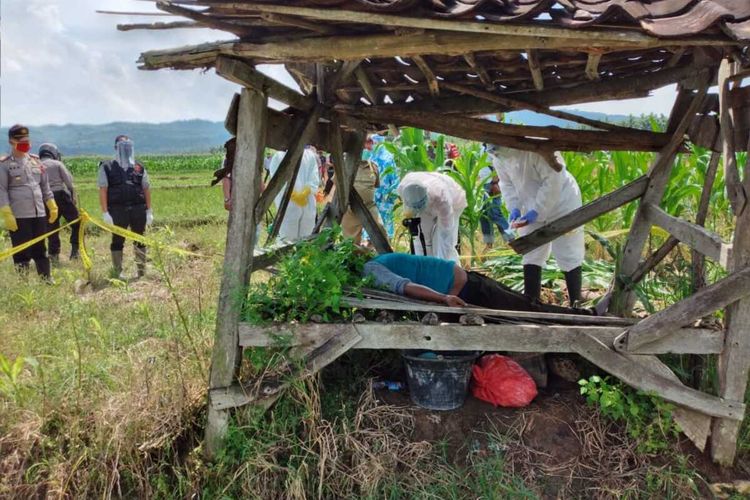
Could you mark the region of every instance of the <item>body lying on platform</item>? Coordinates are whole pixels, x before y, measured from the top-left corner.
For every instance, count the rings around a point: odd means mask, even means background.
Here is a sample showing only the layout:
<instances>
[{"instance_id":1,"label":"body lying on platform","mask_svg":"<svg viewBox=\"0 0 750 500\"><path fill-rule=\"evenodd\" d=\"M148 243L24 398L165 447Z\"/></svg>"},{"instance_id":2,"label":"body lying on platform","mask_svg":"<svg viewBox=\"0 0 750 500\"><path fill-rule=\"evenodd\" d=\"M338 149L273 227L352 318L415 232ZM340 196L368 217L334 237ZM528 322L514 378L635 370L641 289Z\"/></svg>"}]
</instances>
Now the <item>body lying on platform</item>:
<instances>
[{"instance_id":1,"label":"body lying on platform","mask_svg":"<svg viewBox=\"0 0 750 500\"><path fill-rule=\"evenodd\" d=\"M479 273L465 270L451 261L430 256L422 256L398 253L390 253L377 256L365 264L363 274L373 277L376 285L397 294L417 299L453 306L473 305L493 309L592 315L597 315L596 311L592 309L569 308L546 304L529 298L494 280Z\"/></svg>"}]
</instances>

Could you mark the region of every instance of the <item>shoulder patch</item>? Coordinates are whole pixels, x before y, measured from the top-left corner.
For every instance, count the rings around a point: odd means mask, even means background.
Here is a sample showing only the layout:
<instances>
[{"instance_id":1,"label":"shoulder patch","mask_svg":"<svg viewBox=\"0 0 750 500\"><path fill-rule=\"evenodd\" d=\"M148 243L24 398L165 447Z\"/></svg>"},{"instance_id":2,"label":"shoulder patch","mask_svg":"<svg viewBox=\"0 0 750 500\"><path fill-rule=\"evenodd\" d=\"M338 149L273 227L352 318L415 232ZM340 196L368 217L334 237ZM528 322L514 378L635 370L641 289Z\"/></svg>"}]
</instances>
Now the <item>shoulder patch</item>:
<instances>
[{"instance_id":1,"label":"shoulder patch","mask_svg":"<svg viewBox=\"0 0 750 500\"><path fill-rule=\"evenodd\" d=\"M3 161L5 161L9 159L10 157L10 155L2 155L4 156L0 156L0 162Z\"/></svg>"}]
</instances>

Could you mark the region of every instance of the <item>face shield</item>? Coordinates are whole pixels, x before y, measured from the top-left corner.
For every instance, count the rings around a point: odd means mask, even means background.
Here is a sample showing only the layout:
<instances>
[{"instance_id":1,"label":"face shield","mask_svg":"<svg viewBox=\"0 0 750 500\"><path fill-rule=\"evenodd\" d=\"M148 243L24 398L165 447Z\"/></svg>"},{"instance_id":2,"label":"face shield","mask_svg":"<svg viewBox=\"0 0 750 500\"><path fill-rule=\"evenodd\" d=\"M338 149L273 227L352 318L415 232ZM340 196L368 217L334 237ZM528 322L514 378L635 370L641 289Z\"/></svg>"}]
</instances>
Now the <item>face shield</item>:
<instances>
[{"instance_id":1,"label":"face shield","mask_svg":"<svg viewBox=\"0 0 750 500\"><path fill-rule=\"evenodd\" d=\"M118 141L115 147L115 159L123 169L131 168L135 166L134 151L134 143L129 139L125 139Z\"/></svg>"}]
</instances>

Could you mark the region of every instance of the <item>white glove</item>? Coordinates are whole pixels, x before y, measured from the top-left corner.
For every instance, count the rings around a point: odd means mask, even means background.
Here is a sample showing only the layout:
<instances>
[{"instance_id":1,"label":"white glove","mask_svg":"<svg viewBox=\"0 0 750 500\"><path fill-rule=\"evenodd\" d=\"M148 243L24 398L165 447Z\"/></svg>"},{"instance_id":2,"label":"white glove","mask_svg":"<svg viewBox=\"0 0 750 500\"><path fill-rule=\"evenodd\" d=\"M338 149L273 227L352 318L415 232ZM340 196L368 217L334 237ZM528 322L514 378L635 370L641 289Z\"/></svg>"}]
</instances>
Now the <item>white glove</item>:
<instances>
[{"instance_id":1,"label":"white glove","mask_svg":"<svg viewBox=\"0 0 750 500\"><path fill-rule=\"evenodd\" d=\"M148 209L146 212L146 225L149 226L153 224L154 217L151 209Z\"/></svg>"},{"instance_id":2,"label":"white glove","mask_svg":"<svg viewBox=\"0 0 750 500\"><path fill-rule=\"evenodd\" d=\"M108 211L102 214L103 221L108 224L113 225L114 225L113 219L112 218Z\"/></svg>"}]
</instances>

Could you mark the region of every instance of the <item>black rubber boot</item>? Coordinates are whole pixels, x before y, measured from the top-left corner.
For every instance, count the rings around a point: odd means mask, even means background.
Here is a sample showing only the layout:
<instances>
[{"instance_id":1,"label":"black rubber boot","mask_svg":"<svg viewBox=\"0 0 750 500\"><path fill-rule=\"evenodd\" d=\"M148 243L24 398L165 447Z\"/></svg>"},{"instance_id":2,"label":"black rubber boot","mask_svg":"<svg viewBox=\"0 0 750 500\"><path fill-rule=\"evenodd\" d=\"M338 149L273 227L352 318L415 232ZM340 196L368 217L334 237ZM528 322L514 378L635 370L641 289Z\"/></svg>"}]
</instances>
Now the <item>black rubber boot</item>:
<instances>
[{"instance_id":1,"label":"black rubber boot","mask_svg":"<svg viewBox=\"0 0 750 500\"><path fill-rule=\"evenodd\" d=\"M79 252L78 247L72 247L70 255L69 260L78 260L79 258Z\"/></svg>"},{"instance_id":2,"label":"black rubber boot","mask_svg":"<svg viewBox=\"0 0 750 500\"><path fill-rule=\"evenodd\" d=\"M541 281L542 267L535 265L523 265L524 277L524 295L530 299L538 301L540 300L541 286Z\"/></svg>"},{"instance_id":3,"label":"black rubber boot","mask_svg":"<svg viewBox=\"0 0 750 500\"><path fill-rule=\"evenodd\" d=\"M564 273L571 307L577 307L577 304L581 301L582 287L582 269L580 266L572 270Z\"/></svg>"},{"instance_id":4,"label":"black rubber boot","mask_svg":"<svg viewBox=\"0 0 750 500\"><path fill-rule=\"evenodd\" d=\"M51 282L51 267L49 257L44 258L36 259L34 261L36 268L38 274L46 281Z\"/></svg>"},{"instance_id":5,"label":"black rubber boot","mask_svg":"<svg viewBox=\"0 0 750 500\"><path fill-rule=\"evenodd\" d=\"M145 275L147 259L146 252L146 247L135 247L135 256L137 268L137 277L141 278Z\"/></svg>"}]
</instances>

